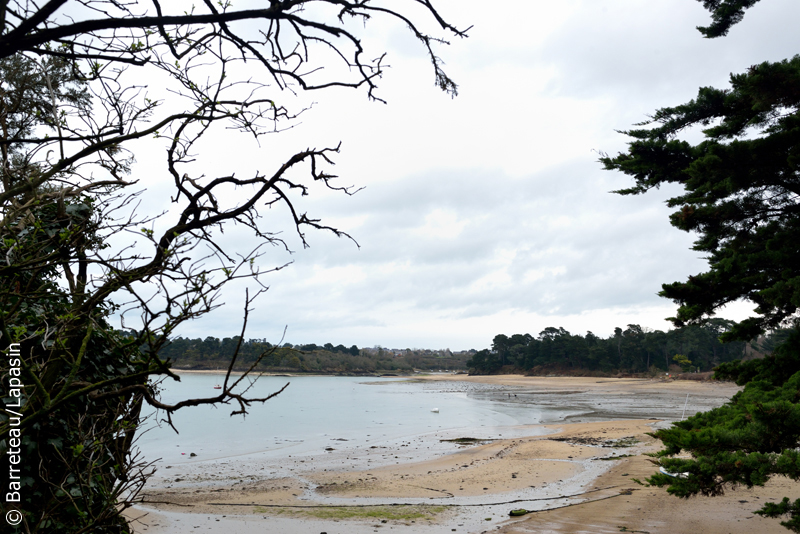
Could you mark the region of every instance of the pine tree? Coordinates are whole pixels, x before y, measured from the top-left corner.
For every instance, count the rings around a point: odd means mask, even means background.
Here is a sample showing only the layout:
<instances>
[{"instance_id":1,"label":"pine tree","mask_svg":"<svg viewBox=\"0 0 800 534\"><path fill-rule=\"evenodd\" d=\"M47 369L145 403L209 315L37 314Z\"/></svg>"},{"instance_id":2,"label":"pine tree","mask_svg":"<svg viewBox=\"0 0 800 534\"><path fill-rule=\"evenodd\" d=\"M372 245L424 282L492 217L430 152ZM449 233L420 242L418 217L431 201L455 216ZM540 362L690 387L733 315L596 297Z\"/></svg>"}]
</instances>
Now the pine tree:
<instances>
[{"instance_id":1,"label":"pine tree","mask_svg":"<svg viewBox=\"0 0 800 534\"><path fill-rule=\"evenodd\" d=\"M700 88L697 98L681 106L661 109L640 128L624 132L632 138L627 153L600 159L607 169L621 171L634 177L635 185L617 193L640 194L668 183L682 184L685 192L667 201L676 210L669 219L675 227L699 235L693 249L707 254L709 269L684 281L664 285L661 294L679 304L675 325L703 323L725 304L744 298L756 304L755 315L737 324L721 337L726 340L749 340L768 329L791 327L792 333L766 359L722 364L716 368L715 378L734 380L745 388L723 407L695 416L653 433L666 447L656 455L667 472L688 473L685 478L656 473L647 482L664 487L677 496L720 495L729 487L762 485L777 474L800 480L800 330L797 313L800 302L800 55L780 62L755 64L744 73L731 76L730 89ZM707 37L724 36L758 0L700 0L712 13L712 25L699 30ZM800 533L800 500L779 502L767 504L756 513L771 517L790 516L781 525ZM695 144L679 138L687 129L701 127L705 139ZM677 459L676 454L690 452L691 459Z\"/></svg>"},{"instance_id":2,"label":"pine tree","mask_svg":"<svg viewBox=\"0 0 800 534\"><path fill-rule=\"evenodd\" d=\"M710 271L689 277L687 281L663 285L662 295L681 304L674 322L680 325L710 316L722 305L744 298L756 303L758 315L740 323L725 335L727 339L752 339L765 329L777 327L795 315L800 304L800 135L800 55L789 60L752 66L747 73L731 76L731 89L701 88L696 99L681 106L657 110L650 123L658 126L624 132L633 138L628 153L601 159L606 168L619 170L634 177L635 186L618 192L622 194L639 194L667 183L680 183L686 192L669 200L667 205L678 209L671 216L672 225L699 234L694 249L708 254ZM694 145L677 137L692 126L704 127L705 140Z\"/></svg>"}]
</instances>

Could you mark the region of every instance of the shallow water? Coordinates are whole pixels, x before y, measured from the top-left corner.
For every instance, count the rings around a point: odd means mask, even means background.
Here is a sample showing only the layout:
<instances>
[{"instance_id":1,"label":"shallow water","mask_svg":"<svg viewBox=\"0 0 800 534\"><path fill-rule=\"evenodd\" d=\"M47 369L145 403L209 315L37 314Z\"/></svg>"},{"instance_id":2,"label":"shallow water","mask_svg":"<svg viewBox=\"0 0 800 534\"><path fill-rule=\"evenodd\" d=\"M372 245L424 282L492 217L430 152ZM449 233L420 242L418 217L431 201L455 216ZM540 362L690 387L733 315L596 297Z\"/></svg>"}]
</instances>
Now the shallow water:
<instances>
[{"instance_id":1,"label":"shallow water","mask_svg":"<svg viewBox=\"0 0 800 534\"><path fill-rule=\"evenodd\" d=\"M402 379L351 377L305 376L300 377L261 377L249 392L249 396L260 397L279 389L288 381L290 385L283 393L264 404L252 404L246 417L229 415L239 405L201 406L182 409L172 417L179 434L165 424L155 425L156 416L151 418L150 429L140 437L139 446L147 459L161 458L170 463L189 461L193 452L203 460L257 453L261 456L273 458L318 451L336 443L345 445L344 441L373 444L432 433L446 437L458 436L460 431L472 437L496 437L505 433L509 438L509 427L561 420L575 411L555 405L539 406L532 400L524 403L510 396L507 403L500 394L491 395L497 387L483 384L414 382ZM211 374L183 374L180 382L165 382L161 398L166 403L218 394L213 388L224 377Z\"/></svg>"}]
</instances>

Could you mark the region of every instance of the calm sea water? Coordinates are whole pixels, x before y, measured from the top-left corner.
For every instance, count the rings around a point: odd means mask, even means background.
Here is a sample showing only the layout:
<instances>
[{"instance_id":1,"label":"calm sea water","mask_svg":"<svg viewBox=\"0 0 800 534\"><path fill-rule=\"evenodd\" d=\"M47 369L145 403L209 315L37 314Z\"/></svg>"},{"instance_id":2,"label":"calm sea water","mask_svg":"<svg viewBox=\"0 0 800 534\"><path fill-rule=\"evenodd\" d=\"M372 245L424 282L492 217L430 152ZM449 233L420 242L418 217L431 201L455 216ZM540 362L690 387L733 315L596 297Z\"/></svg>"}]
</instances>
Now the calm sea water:
<instances>
[{"instance_id":1,"label":"calm sea water","mask_svg":"<svg viewBox=\"0 0 800 534\"><path fill-rule=\"evenodd\" d=\"M486 387L479 384L412 382L397 379L353 377L312 377L261 377L249 393L253 397L263 396L282 387L288 380L291 384L282 394L264 404L251 405L247 418L229 415L239 405L203 406L182 409L173 416L178 435L167 424L155 425L155 415L150 420L150 429L140 437L138 445L148 459L162 458L169 463L189 461L191 451L204 460L256 453L276 457L317 451L333 440L368 442L374 444L423 435L493 437L504 432L510 438L509 427L540 423L545 415L544 409L528 404L502 402L502 394L498 391L493 400L487 400ZM161 400L168 403L219 393L212 387L221 382L222 376L207 374L182 374L181 382L165 381ZM482 394L476 398L475 389L480 389ZM549 413L547 419L554 420L553 414ZM438 407L439 413L431 412Z\"/></svg>"}]
</instances>

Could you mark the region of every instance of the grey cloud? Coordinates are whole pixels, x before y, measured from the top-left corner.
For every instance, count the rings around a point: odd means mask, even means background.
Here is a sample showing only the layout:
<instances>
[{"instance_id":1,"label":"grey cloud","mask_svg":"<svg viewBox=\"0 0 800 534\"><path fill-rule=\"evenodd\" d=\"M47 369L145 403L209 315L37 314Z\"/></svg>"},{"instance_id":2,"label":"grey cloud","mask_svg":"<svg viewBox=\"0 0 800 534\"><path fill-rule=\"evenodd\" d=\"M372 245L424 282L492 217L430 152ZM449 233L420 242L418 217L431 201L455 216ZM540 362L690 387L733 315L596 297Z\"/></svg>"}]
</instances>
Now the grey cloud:
<instances>
[{"instance_id":1,"label":"grey cloud","mask_svg":"<svg viewBox=\"0 0 800 534\"><path fill-rule=\"evenodd\" d=\"M580 187L560 177L598 174L596 163L567 165L527 179L510 179L497 172L441 172L383 185L362 210L367 222L353 232L362 244L360 252L341 251L337 242L298 255L297 274L315 268L351 266L365 269L368 277L348 288L348 298L370 308L385 302L406 302L413 306L469 315L494 313L506 307L553 313L577 313L588 308L630 305L652 302L661 284L696 267L686 240L667 224L661 197L619 198L592 188ZM456 217L467 222L456 238L442 239L414 236L414 230L428 213L443 207L453 210ZM482 290L470 286L497 269L509 276L508 282ZM448 198L444 191L461 191L457 203ZM490 182L492 186L484 195L478 185ZM525 281L530 272L540 272L539 279ZM501 260L501 252L506 250L511 259ZM564 227L550 222L562 218ZM393 271L390 265L401 265Z\"/></svg>"}]
</instances>

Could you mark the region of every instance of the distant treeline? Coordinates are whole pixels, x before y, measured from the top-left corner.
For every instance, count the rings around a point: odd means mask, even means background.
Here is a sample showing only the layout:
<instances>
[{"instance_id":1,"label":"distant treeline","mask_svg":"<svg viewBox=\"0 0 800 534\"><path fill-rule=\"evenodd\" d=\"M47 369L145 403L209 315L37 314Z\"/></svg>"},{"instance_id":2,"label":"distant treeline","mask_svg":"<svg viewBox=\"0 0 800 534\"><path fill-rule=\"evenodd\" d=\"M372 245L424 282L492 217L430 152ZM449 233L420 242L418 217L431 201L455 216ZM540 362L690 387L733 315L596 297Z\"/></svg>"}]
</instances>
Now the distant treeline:
<instances>
[{"instance_id":1,"label":"distant treeline","mask_svg":"<svg viewBox=\"0 0 800 534\"><path fill-rule=\"evenodd\" d=\"M466 362L471 372L479 374L518 371L527 372L545 372L549 370L574 371L597 371L613 373L637 373L674 370L677 364L684 371L709 371L721 363L742 358L748 353L769 352L782 331L750 344L742 342L721 343L718 338L732 326L733 322L722 319L713 319L701 326L689 326L664 332L645 328L635 324L628 325L626 329L616 328L613 336L601 338L588 331L585 336L574 335L562 328L548 327L534 337L529 334L499 335L495 336L491 349L480 350Z\"/></svg>"},{"instance_id":2,"label":"distant treeline","mask_svg":"<svg viewBox=\"0 0 800 534\"><path fill-rule=\"evenodd\" d=\"M237 360L236 370L246 369L262 355L264 355L256 370L274 372L298 372L348 374L391 372L410 372L414 370L466 370L466 361L475 351L455 354L448 350L433 351L429 350L391 350L378 347L361 349L354 345L347 347L328 343L323 345L309 344L294 345L287 343L278 347L262 339L251 339L242 342ZM160 356L171 360L173 367L180 369L226 369L239 340L238 336L228 338L207 337L202 339L175 338L159 352Z\"/></svg>"}]
</instances>

